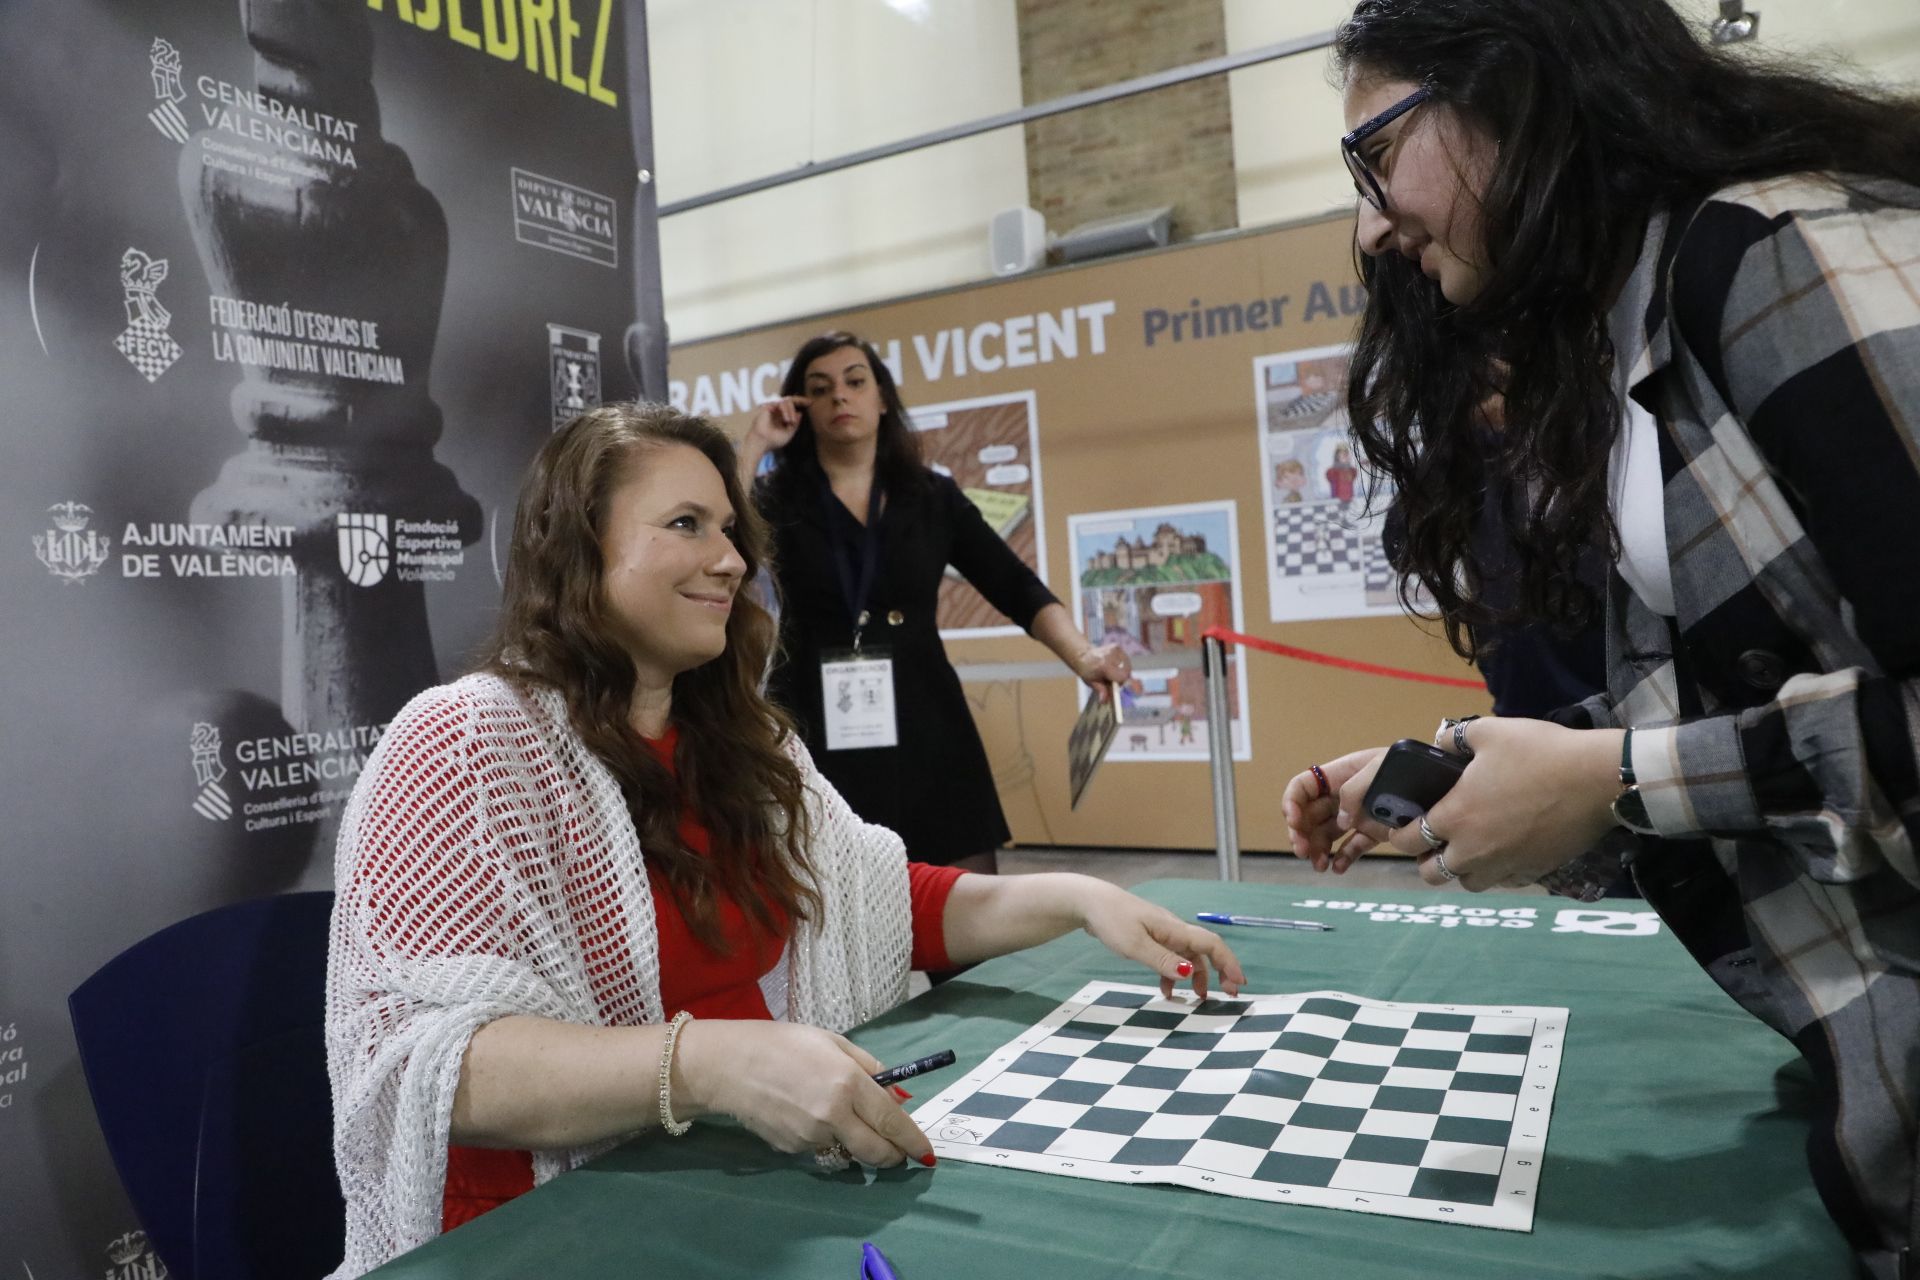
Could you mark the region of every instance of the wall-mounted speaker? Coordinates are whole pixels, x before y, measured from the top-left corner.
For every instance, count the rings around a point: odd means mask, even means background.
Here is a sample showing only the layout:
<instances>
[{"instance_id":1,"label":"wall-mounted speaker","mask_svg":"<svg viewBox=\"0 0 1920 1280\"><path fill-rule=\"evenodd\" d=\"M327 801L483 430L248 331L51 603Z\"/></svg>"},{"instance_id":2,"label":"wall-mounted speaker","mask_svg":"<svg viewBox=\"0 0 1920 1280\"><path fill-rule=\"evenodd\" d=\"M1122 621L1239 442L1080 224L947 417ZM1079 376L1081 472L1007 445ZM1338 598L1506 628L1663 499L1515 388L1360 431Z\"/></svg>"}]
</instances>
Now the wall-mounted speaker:
<instances>
[{"instance_id":1,"label":"wall-mounted speaker","mask_svg":"<svg viewBox=\"0 0 1920 1280\"><path fill-rule=\"evenodd\" d=\"M989 247L993 273L1000 276L1009 276L1034 269L1043 263L1047 249L1047 233L1043 216L1033 208L1022 207L1002 211L994 215L990 224Z\"/></svg>"}]
</instances>

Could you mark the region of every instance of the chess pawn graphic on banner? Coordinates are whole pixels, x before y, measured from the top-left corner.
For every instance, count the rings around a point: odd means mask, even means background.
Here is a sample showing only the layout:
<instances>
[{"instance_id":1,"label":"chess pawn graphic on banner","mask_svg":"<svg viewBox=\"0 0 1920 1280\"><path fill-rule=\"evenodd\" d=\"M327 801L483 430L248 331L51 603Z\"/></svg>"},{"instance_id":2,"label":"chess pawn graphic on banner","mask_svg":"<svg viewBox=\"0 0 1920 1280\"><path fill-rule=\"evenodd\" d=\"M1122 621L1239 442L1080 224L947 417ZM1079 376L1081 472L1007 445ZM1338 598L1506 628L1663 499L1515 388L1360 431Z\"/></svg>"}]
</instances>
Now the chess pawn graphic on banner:
<instances>
[{"instance_id":1,"label":"chess pawn graphic on banner","mask_svg":"<svg viewBox=\"0 0 1920 1280\"><path fill-rule=\"evenodd\" d=\"M187 146L180 153L182 195L211 293L237 316L275 316L247 332L244 318L227 339L244 374L232 397L234 417L248 442L192 504L196 523L293 525L297 576L287 580L281 682L285 716L301 730L384 722L414 693L437 679L421 580L393 570L387 522L427 522L454 551L481 534L479 506L433 453L444 423L427 387L448 265L448 229L442 207L416 179L406 154L384 139L371 75L372 37L366 7L313 0L250 0L241 9L255 57L256 104L272 116L258 134L290 140L245 164L215 163L231 142L212 128L214 147ZM240 114L257 108L244 100L231 105Z\"/></svg>"}]
</instances>

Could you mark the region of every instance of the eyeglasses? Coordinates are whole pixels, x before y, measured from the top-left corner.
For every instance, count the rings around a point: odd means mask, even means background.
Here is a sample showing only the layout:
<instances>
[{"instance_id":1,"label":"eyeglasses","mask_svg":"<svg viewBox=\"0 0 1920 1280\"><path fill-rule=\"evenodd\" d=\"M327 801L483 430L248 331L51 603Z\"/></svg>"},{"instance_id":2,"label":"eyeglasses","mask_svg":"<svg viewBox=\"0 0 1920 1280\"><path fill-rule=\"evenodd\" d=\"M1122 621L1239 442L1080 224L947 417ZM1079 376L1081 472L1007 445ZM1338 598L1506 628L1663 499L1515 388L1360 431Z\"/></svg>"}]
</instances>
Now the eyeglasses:
<instances>
[{"instance_id":1,"label":"eyeglasses","mask_svg":"<svg viewBox=\"0 0 1920 1280\"><path fill-rule=\"evenodd\" d=\"M1430 89L1423 86L1341 138L1342 156L1354 182L1357 193L1381 213L1387 212L1387 199L1379 179L1360 153L1360 144L1431 96Z\"/></svg>"}]
</instances>

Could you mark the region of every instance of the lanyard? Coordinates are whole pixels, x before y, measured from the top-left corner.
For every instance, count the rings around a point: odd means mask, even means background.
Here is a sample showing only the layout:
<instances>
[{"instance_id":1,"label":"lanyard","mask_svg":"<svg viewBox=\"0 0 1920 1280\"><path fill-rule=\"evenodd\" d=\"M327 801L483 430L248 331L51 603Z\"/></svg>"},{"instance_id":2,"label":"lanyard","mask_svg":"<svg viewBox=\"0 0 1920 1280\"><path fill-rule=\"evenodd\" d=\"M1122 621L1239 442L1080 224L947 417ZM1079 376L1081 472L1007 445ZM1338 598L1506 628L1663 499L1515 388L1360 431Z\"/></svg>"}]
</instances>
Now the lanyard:
<instances>
[{"instance_id":1,"label":"lanyard","mask_svg":"<svg viewBox=\"0 0 1920 1280\"><path fill-rule=\"evenodd\" d=\"M879 522L883 489L876 476L870 486L867 517L861 538L860 563L857 582L847 557L842 532L842 522L851 517L843 510L835 510L840 504L823 472L820 478L820 495L831 542L831 557L840 583L852 630L852 646L856 654L860 652L862 632L869 619L867 607L879 557Z\"/></svg>"}]
</instances>

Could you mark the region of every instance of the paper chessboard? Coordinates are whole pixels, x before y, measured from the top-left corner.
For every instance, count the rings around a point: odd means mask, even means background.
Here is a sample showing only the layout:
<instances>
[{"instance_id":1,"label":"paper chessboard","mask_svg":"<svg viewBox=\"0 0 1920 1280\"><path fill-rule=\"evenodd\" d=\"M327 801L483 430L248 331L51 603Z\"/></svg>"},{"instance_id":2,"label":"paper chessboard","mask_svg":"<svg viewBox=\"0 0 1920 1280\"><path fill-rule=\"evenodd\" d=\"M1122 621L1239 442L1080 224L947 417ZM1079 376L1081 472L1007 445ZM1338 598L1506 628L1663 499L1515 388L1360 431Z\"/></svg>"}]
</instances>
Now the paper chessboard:
<instances>
[{"instance_id":1,"label":"paper chessboard","mask_svg":"<svg viewBox=\"0 0 1920 1280\"><path fill-rule=\"evenodd\" d=\"M1246 1198L1530 1231L1568 1013L1564 1008L1433 1005L1376 1001L1336 992L1166 1000L1153 988L1095 981L913 1112L939 1157L1105 1181L1172 1184Z\"/></svg>"}]
</instances>

